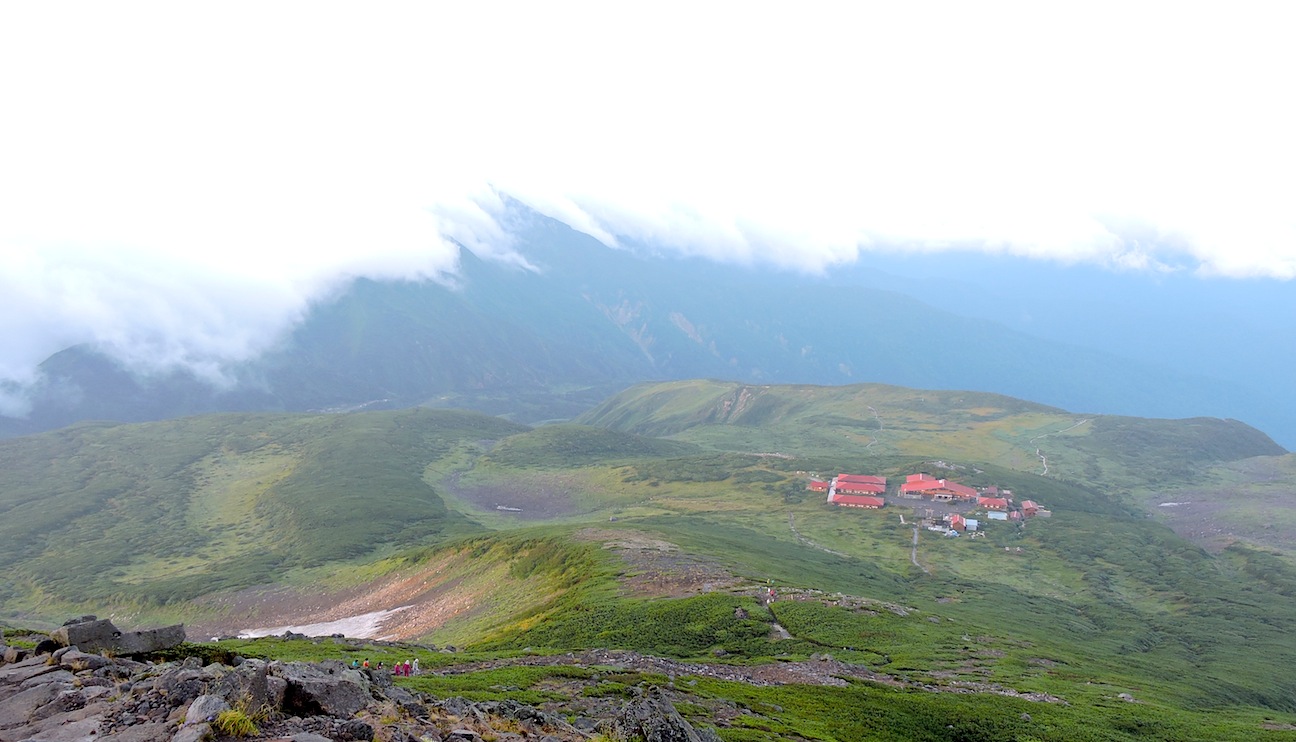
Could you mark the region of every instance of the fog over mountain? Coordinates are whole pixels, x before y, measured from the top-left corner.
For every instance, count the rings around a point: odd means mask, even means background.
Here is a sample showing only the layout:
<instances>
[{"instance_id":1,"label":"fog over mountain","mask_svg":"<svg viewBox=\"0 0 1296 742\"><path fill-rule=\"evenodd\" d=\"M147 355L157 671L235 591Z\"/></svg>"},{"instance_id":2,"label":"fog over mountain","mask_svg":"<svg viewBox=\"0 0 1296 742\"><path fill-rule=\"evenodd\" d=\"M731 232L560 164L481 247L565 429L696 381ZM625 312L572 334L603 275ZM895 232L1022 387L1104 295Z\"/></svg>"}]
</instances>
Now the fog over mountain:
<instances>
[{"instance_id":1,"label":"fog over mountain","mask_svg":"<svg viewBox=\"0 0 1296 742\"><path fill-rule=\"evenodd\" d=\"M215 10L143 4L62 12L37 5L0 10L0 92L10 112L0 130L0 414L31 414L34 396L60 394L71 404L86 389L53 383L48 359L70 347L89 348L147 385L190 376L211 394L272 396L273 383L251 372L362 279L463 284L458 244L492 264L543 272L519 240L513 200L615 248L699 263L662 263L662 269L779 277L790 285L880 284L956 315L986 319L1051 342L1085 347L1180 375L1202 389L1152 413L1237 415L1292 443L1276 372L1291 359L1290 280L1296 273L1294 120L1281 71L1296 65L1273 10L1253 5L1224 13L1171 6L1086 5L1082 10L1007 4L932 11L825 6L790 14L783 7L658 5L634 12L596 5L508 9L399 7L360 13L289 4ZM1019 359L1002 378L1029 376L1031 365ZM941 345L942 337L914 337L911 344Z\"/></svg>"}]
</instances>

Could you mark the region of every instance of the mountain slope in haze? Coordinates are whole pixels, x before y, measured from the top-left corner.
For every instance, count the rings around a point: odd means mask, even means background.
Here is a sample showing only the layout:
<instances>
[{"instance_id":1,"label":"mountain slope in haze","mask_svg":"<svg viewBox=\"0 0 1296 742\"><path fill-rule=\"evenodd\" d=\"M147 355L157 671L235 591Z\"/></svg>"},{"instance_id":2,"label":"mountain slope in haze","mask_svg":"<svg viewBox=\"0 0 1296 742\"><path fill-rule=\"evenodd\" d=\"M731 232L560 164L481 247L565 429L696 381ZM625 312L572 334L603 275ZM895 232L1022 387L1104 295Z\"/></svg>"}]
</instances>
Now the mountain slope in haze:
<instances>
[{"instance_id":1,"label":"mountain slope in haze","mask_svg":"<svg viewBox=\"0 0 1296 742\"><path fill-rule=\"evenodd\" d=\"M589 237L519 207L514 220L518 249L538 270L478 259L466 250L453 284L354 282L347 291L317 306L274 352L230 372L239 383L219 392L182 372L156 377L134 377L89 347L69 349L48 360L29 420L0 419L0 430L16 435L87 419L141 420L212 411L390 408L425 404L471 408L527 421L574 417L617 389L638 381L710 377L757 383L839 384L866 381L918 387L993 391L1073 409L1156 416L1216 415L1236 417L1271 406L1268 395L1192 372L1035 337L988 320L965 317L888 288L869 287L836 274L814 278L608 248Z\"/></svg>"},{"instance_id":2,"label":"mountain slope in haze","mask_svg":"<svg viewBox=\"0 0 1296 742\"><path fill-rule=\"evenodd\" d=\"M1105 350L1123 358L1165 366L1183 373L1206 374L1239 391L1250 404L1168 412L1168 416L1211 415L1242 418L1282 439L1287 446L1296 445L1296 435L1287 432L1296 410L1289 396L1273 392L1287 385L1287 370L1296 364L1296 292L1289 281L1261 278L1220 280L1187 270L1148 272L1110 269L1086 264L1060 264L1003 255L932 253L873 253L841 271L845 280L904 291L906 286L935 285L941 290L923 293L923 300L936 308L989 320L1043 339ZM1134 414L1161 414L1142 409Z\"/></svg>"}]
</instances>

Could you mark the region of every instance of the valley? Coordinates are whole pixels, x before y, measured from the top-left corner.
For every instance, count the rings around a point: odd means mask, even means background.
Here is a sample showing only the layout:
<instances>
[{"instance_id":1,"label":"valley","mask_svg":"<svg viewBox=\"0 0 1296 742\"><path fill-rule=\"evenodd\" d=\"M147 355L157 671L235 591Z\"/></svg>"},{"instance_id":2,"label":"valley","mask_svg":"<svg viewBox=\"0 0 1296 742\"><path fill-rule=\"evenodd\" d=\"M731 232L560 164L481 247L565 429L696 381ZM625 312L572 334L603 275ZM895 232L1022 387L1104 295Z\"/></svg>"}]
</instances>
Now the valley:
<instances>
[{"instance_id":1,"label":"valley","mask_svg":"<svg viewBox=\"0 0 1296 742\"><path fill-rule=\"evenodd\" d=\"M631 386L573 423L529 427L474 413L427 409L326 414L217 415L130 425L92 424L0 442L4 623L41 626L93 609L126 623L185 621L193 639L316 629L349 634L381 653L386 642L401 642L437 671L439 689L530 668L537 672L610 663L639 678L667 676L718 695L691 699L695 722L715 724L722 740L887 738L862 717L834 731L800 688L834 688L883 715L916 713L902 692L940 696L938 717L990 720L1006 702L1030 704L1029 716L1057 721L1016 730L1022 739L1282 739L1283 724L1296 724L1296 684L1290 678L1296 562L1285 528L1295 507L1296 469L1282 447L1241 423L1211 419L1168 421L1077 414L997 395L866 385L827 387L684 381ZM925 502L890 497L881 509L838 508L806 487L812 476L862 471L900 481L918 472L981 488L996 486L1050 508L1053 517L987 522L974 538L948 538L918 527ZM246 637L215 642L234 651L331 657L328 644ZM737 714L719 714L714 700L751 694ZM485 690L479 698L530 697L524 684L518 692ZM1184 508L1207 500L1220 505L1208 515ZM803 711L773 713L762 703Z\"/></svg>"}]
</instances>

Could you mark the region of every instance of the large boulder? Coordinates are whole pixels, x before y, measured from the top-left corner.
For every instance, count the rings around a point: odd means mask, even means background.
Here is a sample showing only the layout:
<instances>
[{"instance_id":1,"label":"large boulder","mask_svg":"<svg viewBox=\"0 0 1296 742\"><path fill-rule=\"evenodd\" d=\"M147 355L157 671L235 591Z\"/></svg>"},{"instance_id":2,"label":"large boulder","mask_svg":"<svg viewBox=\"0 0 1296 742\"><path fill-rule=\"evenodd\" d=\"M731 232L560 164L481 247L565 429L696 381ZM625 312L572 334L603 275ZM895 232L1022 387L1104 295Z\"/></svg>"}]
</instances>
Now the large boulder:
<instances>
[{"instance_id":1,"label":"large boulder","mask_svg":"<svg viewBox=\"0 0 1296 742\"><path fill-rule=\"evenodd\" d=\"M286 686L282 706L284 711L301 716L309 716L322 714L344 718L352 717L370 702L371 696L358 672L342 668L341 662L331 667L329 663L314 664L294 662L292 663L272 663L271 671L286 681Z\"/></svg>"},{"instance_id":2,"label":"large boulder","mask_svg":"<svg viewBox=\"0 0 1296 742\"><path fill-rule=\"evenodd\" d=\"M83 620L68 623L58 628L51 634L51 638L61 646L74 646L86 653L109 653L115 655L127 655L146 654L177 646L185 640L185 631L182 624L135 632L121 632L111 621L88 616Z\"/></svg>"},{"instance_id":3,"label":"large boulder","mask_svg":"<svg viewBox=\"0 0 1296 742\"><path fill-rule=\"evenodd\" d=\"M272 699L267 676L268 664L261 660L246 660L239 665L222 674L215 682L211 683L209 692L219 695L232 705L240 705L255 710L270 706L277 706L282 699L282 692L277 699Z\"/></svg>"},{"instance_id":4,"label":"large boulder","mask_svg":"<svg viewBox=\"0 0 1296 742\"><path fill-rule=\"evenodd\" d=\"M604 724L604 731L615 738L624 739L642 739L646 742L706 742L715 736L710 734L704 736L698 733L678 712L670 701L656 688L652 688L648 693L628 703L615 718Z\"/></svg>"},{"instance_id":5,"label":"large boulder","mask_svg":"<svg viewBox=\"0 0 1296 742\"><path fill-rule=\"evenodd\" d=\"M116 647L110 648L115 654L126 655L148 654L177 646L185 641L186 633L183 624L178 624L170 626L141 631L123 633L119 638Z\"/></svg>"},{"instance_id":6,"label":"large boulder","mask_svg":"<svg viewBox=\"0 0 1296 742\"><path fill-rule=\"evenodd\" d=\"M110 620L91 620L65 624L54 631L50 636L62 646L75 646L83 652L94 653L99 653L114 646L121 633Z\"/></svg>"}]
</instances>

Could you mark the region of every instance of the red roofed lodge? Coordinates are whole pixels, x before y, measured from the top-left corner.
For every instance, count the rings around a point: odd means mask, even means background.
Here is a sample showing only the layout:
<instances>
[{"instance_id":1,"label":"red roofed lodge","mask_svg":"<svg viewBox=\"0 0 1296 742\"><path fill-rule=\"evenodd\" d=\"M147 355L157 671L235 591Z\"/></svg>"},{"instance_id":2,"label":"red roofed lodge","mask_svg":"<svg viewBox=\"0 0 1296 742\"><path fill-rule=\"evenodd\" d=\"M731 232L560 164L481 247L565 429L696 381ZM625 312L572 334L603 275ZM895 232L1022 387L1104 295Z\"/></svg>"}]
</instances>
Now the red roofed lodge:
<instances>
[{"instance_id":1,"label":"red roofed lodge","mask_svg":"<svg viewBox=\"0 0 1296 742\"><path fill-rule=\"evenodd\" d=\"M838 475L837 480L839 485L846 482L876 484L885 485L887 481L885 477L870 475L843 474Z\"/></svg>"},{"instance_id":2,"label":"red roofed lodge","mask_svg":"<svg viewBox=\"0 0 1296 742\"><path fill-rule=\"evenodd\" d=\"M933 480L923 475L911 475L900 487L900 496L910 496L928 497L937 501L974 500L978 499L978 494L974 488L944 479Z\"/></svg>"},{"instance_id":3,"label":"red roofed lodge","mask_svg":"<svg viewBox=\"0 0 1296 742\"><path fill-rule=\"evenodd\" d=\"M842 474L841 477L837 477L837 491L845 495L886 495L886 477L865 477L861 475Z\"/></svg>"},{"instance_id":4,"label":"red roofed lodge","mask_svg":"<svg viewBox=\"0 0 1296 742\"><path fill-rule=\"evenodd\" d=\"M881 497L835 494L829 497L828 502L843 507L853 507L871 509L879 509L885 505L885 500Z\"/></svg>"}]
</instances>

